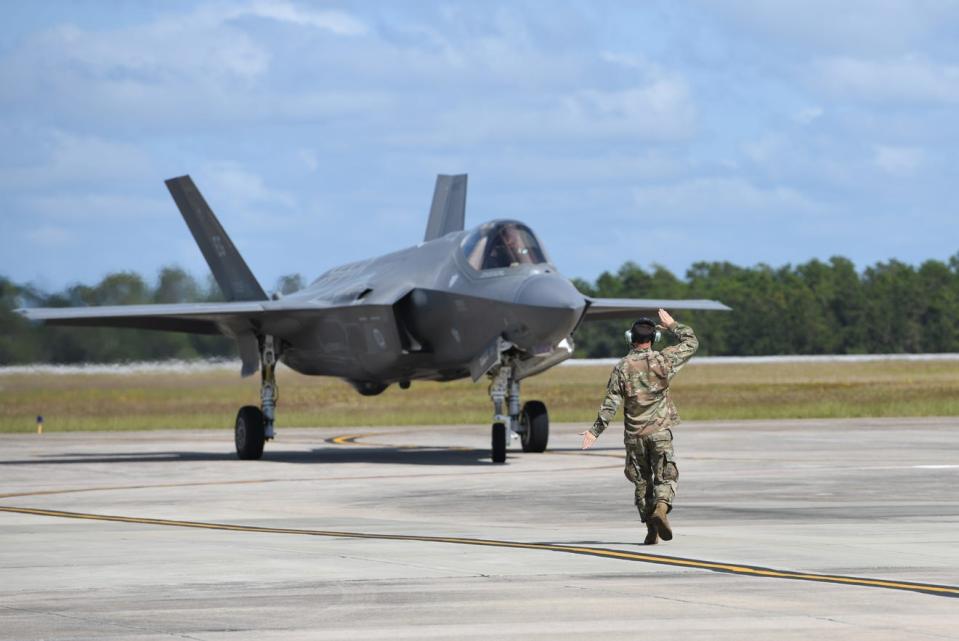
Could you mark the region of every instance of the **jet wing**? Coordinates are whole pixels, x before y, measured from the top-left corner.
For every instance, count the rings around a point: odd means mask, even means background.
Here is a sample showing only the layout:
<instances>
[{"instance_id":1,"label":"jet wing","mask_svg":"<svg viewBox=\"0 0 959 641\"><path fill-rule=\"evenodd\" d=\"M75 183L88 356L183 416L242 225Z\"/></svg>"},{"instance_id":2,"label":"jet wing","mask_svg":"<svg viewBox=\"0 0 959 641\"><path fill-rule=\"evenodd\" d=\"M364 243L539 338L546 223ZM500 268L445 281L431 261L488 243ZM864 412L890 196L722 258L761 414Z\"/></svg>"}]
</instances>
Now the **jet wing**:
<instances>
[{"instance_id":1,"label":"jet wing","mask_svg":"<svg viewBox=\"0 0 959 641\"><path fill-rule=\"evenodd\" d=\"M654 316L657 310L661 308L671 311L684 310L719 311L731 311L731 308L717 301L707 300L636 299L618 299L586 297L588 304L585 313L584 320L604 320L611 319L632 318L643 315Z\"/></svg>"},{"instance_id":2,"label":"jet wing","mask_svg":"<svg viewBox=\"0 0 959 641\"><path fill-rule=\"evenodd\" d=\"M219 334L236 338L242 362L242 374L246 376L253 373L260 366L256 335L263 333L283 337L295 334L310 324L349 310L355 313L360 309L388 308L388 305L351 304L339 305L299 299L295 300L238 301L234 302L110 306L55 308L27 308L15 310L27 319L54 325L127 328L206 334Z\"/></svg>"},{"instance_id":3,"label":"jet wing","mask_svg":"<svg viewBox=\"0 0 959 641\"><path fill-rule=\"evenodd\" d=\"M191 333L232 335L252 318L265 313L264 304L260 302L231 302L227 303L211 303L165 304L53 308L27 308L15 310L29 320L56 325L129 328L187 332Z\"/></svg>"}]
</instances>

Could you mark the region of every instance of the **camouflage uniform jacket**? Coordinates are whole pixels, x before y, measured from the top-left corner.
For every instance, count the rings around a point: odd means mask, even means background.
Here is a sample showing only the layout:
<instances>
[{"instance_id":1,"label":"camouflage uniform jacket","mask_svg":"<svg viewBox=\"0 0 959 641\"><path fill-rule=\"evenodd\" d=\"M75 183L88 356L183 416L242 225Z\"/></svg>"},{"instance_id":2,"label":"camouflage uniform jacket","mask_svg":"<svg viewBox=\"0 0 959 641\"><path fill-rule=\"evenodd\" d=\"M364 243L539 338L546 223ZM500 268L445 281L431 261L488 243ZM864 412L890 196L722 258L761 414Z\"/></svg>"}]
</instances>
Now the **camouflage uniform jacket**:
<instances>
[{"instance_id":1,"label":"camouflage uniform jacket","mask_svg":"<svg viewBox=\"0 0 959 641\"><path fill-rule=\"evenodd\" d=\"M607 428L619 405L625 400L624 415L626 437L643 436L680 423L678 413L669 393L669 384L672 379L698 349L698 340L690 327L675 322L669 329L681 340L678 344L659 351L634 348L615 366L608 383L607 393L595 422L590 431L597 437Z\"/></svg>"}]
</instances>

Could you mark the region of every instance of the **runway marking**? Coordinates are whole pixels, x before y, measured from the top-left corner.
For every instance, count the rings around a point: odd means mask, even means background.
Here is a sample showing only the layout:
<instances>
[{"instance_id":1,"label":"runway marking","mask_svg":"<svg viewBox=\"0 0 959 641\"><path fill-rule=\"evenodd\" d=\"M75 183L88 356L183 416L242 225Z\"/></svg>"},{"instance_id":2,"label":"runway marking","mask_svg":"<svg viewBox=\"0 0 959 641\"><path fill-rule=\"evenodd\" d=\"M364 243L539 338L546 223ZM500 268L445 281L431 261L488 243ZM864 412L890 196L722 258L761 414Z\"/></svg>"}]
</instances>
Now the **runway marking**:
<instances>
[{"instance_id":1,"label":"runway marking","mask_svg":"<svg viewBox=\"0 0 959 641\"><path fill-rule=\"evenodd\" d=\"M9 506L0 506L0 512L52 517L175 527L275 534L288 534L324 537L424 542L548 551L703 570L744 576L785 579L907 591L931 595L959 598L959 586L955 586L800 572L753 566L650 554L605 548L543 543L529 543L513 541L456 537L388 534L250 526L230 524L94 514Z\"/></svg>"},{"instance_id":2,"label":"runway marking","mask_svg":"<svg viewBox=\"0 0 959 641\"><path fill-rule=\"evenodd\" d=\"M357 439L371 436L389 434L388 432L382 432L378 433L356 434L349 434L332 437L325 439L325 442L337 445L349 445L372 446L376 446L376 444L357 442Z\"/></svg>"},{"instance_id":3,"label":"runway marking","mask_svg":"<svg viewBox=\"0 0 959 641\"><path fill-rule=\"evenodd\" d=\"M401 434L409 432L378 432L376 433L354 434L343 435L324 439L326 443L337 445L355 445L369 447L376 447L393 449L414 450L433 450L456 451L474 451L479 448L460 446L429 446L405 444L391 444L369 443L359 441L358 439L377 436Z\"/></svg>"}]
</instances>

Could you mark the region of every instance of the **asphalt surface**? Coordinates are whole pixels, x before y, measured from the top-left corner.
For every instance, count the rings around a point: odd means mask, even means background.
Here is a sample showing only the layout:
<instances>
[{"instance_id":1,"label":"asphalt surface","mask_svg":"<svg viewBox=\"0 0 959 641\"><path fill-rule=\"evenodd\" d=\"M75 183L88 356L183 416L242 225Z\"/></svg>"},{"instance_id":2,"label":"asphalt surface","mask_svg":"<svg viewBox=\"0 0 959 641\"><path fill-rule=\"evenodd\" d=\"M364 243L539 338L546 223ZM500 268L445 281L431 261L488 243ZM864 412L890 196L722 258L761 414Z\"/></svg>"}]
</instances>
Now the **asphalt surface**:
<instances>
[{"instance_id":1,"label":"asphalt surface","mask_svg":"<svg viewBox=\"0 0 959 641\"><path fill-rule=\"evenodd\" d=\"M885 419L881 420L687 423L675 430L680 479L672 542L647 547L622 470L620 435L611 429L589 453L577 450L579 425L554 425L549 454L523 454L516 443L505 466L488 462L488 426L282 430L261 462L235 461L230 431L0 435L0 639L635 639L649 635L673 639L808 639L819 634L834 639L959 639L959 426L955 419Z\"/></svg>"}]
</instances>

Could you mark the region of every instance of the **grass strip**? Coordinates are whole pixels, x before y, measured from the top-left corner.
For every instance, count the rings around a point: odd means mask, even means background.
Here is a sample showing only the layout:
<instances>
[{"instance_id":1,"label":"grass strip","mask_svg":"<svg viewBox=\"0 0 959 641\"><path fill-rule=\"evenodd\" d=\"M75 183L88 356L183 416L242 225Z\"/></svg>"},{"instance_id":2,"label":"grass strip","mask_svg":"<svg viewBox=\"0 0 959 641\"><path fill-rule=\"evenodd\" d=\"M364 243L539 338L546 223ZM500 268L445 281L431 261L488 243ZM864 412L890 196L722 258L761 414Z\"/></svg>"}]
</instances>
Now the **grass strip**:
<instances>
[{"instance_id":1,"label":"grass strip","mask_svg":"<svg viewBox=\"0 0 959 641\"><path fill-rule=\"evenodd\" d=\"M771 363L696 366L693 360L674 381L673 394L684 419L703 420L876 417L959 416L959 362ZM78 374L24 374L0 376L0 433L35 432L37 415L44 415L44 431L231 428L238 407L258 402L258 379L241 379L237 372L209 371L192 373ZM451 383L414 382L410 391L393 386L378 397L361 397L346 383L335 379L303 376L284 368L278 374L280 387L279 418L280 427L403 425L488 423L491 413L486 380L476 384L464 380ZM611 368L603 366L559 367L523 382L523 398L544 400L553 421L590 423L594 418Z\"/></svg>"}]
</instances>

